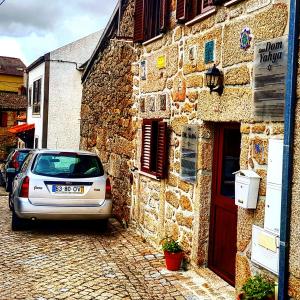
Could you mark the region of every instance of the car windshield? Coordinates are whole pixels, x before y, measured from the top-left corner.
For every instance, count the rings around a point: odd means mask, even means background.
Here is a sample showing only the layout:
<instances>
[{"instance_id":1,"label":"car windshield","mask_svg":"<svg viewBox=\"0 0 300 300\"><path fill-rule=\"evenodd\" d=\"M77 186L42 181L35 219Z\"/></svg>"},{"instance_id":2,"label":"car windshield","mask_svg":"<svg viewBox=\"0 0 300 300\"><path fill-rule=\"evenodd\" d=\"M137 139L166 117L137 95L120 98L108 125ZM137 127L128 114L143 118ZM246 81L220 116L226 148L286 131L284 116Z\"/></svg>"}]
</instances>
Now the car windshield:
<instances>
[{"instance_id":1,"label":"car windshield","mask_svg":"<svg viewBox=\"0 0 300 300\"><path fill-rule=\"evenodd\" d=\"M74 153L43 153L38 155L33 166L32 171L35 174L44 176L66 178L86 178L102 176L104 173L103 168L99 159L97 156L83 155Z\"/></svg>"}]
</instances>

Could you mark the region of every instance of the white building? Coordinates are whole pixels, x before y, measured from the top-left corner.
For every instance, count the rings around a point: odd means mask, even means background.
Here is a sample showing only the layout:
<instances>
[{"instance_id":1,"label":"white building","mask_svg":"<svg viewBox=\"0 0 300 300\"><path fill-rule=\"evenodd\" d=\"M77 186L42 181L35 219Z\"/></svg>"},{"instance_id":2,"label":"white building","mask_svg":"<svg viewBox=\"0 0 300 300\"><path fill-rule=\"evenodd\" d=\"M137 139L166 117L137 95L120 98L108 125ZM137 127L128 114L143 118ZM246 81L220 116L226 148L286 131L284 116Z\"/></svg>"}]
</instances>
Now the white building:
<instances>
[{"instance_id":1,"label":"white building","mask_svg":"<svg viewBox=\"0 0 300 300\"><path fill-rule=\"evenodd\" d=\"M95 33L50 52L41 57L31 64L27 69L28 104L27 119L27 124L35 124L35 129L33 145L36 148L44 148L79 149L80 135L80 115L82 91L81 78L83 69L82 66L90 57L97 44L102 32L99 31Z\"/></svg>"}]
</instances>

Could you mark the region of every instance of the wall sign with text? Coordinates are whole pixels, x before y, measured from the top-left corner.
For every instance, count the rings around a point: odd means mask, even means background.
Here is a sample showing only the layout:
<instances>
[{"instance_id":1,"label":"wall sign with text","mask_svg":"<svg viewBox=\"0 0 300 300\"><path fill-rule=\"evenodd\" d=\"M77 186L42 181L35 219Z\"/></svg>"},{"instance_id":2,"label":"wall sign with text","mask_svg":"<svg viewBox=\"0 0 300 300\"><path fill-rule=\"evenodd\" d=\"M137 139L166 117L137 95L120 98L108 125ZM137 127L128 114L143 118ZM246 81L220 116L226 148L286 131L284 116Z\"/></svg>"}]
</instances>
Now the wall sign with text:
<instances>
[{"instance_id":1,"label":"wall sign with text","mask_svg":"<svg viewBox=\"0 0 300 300\"><path fill-rule=\"evenodd\" d=\"M287 36L278 38L256 44L254 50L255 54L254 69L254 115L256 120L266 120L283 121L284 115L285 89L285 80L287 68L287 59L288 45Z\"/></svg>"}]
</instances>

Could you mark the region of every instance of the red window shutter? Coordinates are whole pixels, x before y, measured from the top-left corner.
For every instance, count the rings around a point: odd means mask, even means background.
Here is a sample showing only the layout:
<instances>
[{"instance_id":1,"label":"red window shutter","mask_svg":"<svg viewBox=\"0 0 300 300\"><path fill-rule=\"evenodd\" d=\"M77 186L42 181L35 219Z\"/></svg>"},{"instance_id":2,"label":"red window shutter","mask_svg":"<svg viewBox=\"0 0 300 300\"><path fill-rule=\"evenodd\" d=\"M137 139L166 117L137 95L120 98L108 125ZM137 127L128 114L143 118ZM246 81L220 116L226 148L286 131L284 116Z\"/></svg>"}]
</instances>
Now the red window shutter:
<instances>
[{"instance_id":1,"label":"red window shutter","mask_svg":"<svg viewBox=\"0 0 300 300\"><path fill-rule=\"evenodd\" d=\"M168 4L168 0L161 0L160 3L160 30L161 32L165 32L167 27L167 12Z\"/></svg>"},{"instance_id":2,"label":"red window shutter","mask_svg":"<svg viewBox=\"0 0 300 300\"><path fill-rule=\"evenodd\" d=\"M8 116L7 112L2 112L1 115L1 127L7 127Z\"/></svg>"},{"instance_id":3,"label":"red window shutter","mask_svg":"<svg viewBox=\"0 0 300 300\"><path fill-rule=\"evenodd\" d=\"M157 146L157 150L156 155L157 156L156 161L156 174L157 178L162 179L166 177L167 173L167 123L162 121L158 123Z\"/></svg>"},{"instance_id":4,"label":"red window shutter","mask_svg":"<svg viewBox=\"0 0 300 300\"><path fill-rule=\"evenodd\" d=\"M152 120L145 120L143 121L142 132L142 144L141 163L141 170L145 172L151 172L152 158L152 153L151 149L153 136L153 131Z\"/></svg>"},{"instance_id":5,"label":"red window shutter","mask_svg":"<svg viewBox=\"0 0 300 300\"><path fill-rule=\"evenodd\" d=\"M176 9L176 19L179 21L185 21L187 16L187 8L186 1L188 0L177 0Z\"/></svg>"},{"instance_id":6,"label":"red window shutter","mask_svg":"<svg viewBox=\"0 0 300 300\"><path fill-rule=\"evenodd\" d=\"M134 42L143 42L144 40L144 28L145 24L144 20L145 14L145 1L147 0L136 0L135 3L134 23Z\"/></svg>"}]
</instances>

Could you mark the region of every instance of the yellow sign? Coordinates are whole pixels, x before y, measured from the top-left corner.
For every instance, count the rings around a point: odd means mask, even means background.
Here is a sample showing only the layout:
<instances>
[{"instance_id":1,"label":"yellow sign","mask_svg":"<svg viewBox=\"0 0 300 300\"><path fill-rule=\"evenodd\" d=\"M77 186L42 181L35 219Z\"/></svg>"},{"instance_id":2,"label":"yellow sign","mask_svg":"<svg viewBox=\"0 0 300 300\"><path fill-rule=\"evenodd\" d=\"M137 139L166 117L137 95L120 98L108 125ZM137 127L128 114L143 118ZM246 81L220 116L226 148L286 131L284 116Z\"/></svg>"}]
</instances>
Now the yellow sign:
<instances>
[{"instance_id":1,"label":"yellow sign","mask_svg":"<svg viewBox=\"0 0 300 300\"><path fill-rule=\"evenodd\" d=\"M157 59L157 61L156 65L158 69L162 69L166 67L166 62L165 55L161 55L163 56L159 56Z\"/></svg>"},{"instance_id":2,"label":"yellow sign","mask_svg":"<svg viewBox=\"0 0 300 300\"><path fill-rule=\"evenodd\" d=\"M258 237L258 244L261 246L274 252L276 252L277 248L276 243L276 238L275 236L271 236L266 234L262 232L261 232Z\"/></svg>"}]
</instances>

